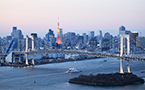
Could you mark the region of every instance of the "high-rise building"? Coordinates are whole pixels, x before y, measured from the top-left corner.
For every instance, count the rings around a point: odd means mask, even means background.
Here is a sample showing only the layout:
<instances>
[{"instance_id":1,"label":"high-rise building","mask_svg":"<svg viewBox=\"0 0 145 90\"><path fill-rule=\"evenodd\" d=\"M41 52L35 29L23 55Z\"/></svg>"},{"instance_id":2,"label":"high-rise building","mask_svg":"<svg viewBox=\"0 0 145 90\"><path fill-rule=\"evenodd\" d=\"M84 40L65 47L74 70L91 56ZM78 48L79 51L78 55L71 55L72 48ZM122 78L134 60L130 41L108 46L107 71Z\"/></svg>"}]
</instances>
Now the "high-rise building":
<instances>
[{"instance_id":1,"label":"high-rise building","mask_svg":"<svg viewBox=\"0 0 145 90\"><path fill-rule=\"evenodd\" d=\"M124 26L120 26L122 27L119 27L119 31L125 31L126 30Z\"/></svg>"},{"instance_id":2,"label":"high-rise building","mask_svg":"<svg viewBox=\"0 0 145 90\"><path fill-rule=\"evenodd\" d=\"M34 46L35 50L38 50L39 48L39 43L40 43L37 37L37 33L31 33L31 36L34 37ZM33 41L31 40L30 40L31 42ZM32 46L32 45L31 44L31 46Z\"/></svg>"},{"instance_id":3,"label":"high-rise building","mask_svg":"<svg viewBox=\"0 0 145 90\"><path fill-rule=\"evenodd\" d=\"M25 48L25 41L26 43L25 39L19 39L18 42L18 51L25 51L26 46Z\"/></svg>"},{"instance_id":4,"label":"high-rise building","mask_svg":"<svg viewBox=\"0 0 145 90\"><path fill-rule=\"evenodd\" d=\"M2 53L2 48L1 41L1 37L0 39L0 53Z\"/></svg>"},{"instance_id":5,"label":"high-rise building","mask_svg":"<svg viewBox=\"0 0 145 90\"><path fill-rule=\"evenodd\" d=\"M113 46L112 42L113 43L112 39L113 37L113 36L109 34L111 33L106 32L104 35L104 39L108 39L106 41L108 40L108 42L107 43L110 48L114 47ZM105 43L106 43L107 42L105 42Z\"/></svg>"},{"instance_id":6,"label":"high-rise building","mask_svg":"<svg viewBox=\"0 0 145 90\"><path fill-rule=\"evenodd\" d=\"M63 30L64 29L60 28L60 36L61 42L63 39Z\"/></svg>"},{"instance_id":7,"label":"high-rise building","mask_svg":"<svg viewBox=\"0 0 145 90\"><path fill-rule=\"evenodd\" d=\"M94 31L90 31L90 39L93 38L94 38Z\"/></svg>"},{"instance_id":8,"label":"high-rise building","mask_svg":"<svg viewBox=\"0 0 145 90\"><path fill-rule=\"evenodd\" d=\"M12 40L12 36L8 36L6 37L7 41Z\"/></svg>"},{"instance_id":9,"label":"high-rise building","mask_svg":"<svg viewBox=\"0 0 145 90\"><path fill-rule=\"evenodd\" d=\"M75 33L73 32L68 32L64 34L63 37L63 43L66 47L69 46L75 46L77 42L77 37Z\"/></svg>"},{"instance_id":10,"label":"high-rise building","mask_svg":"<svg viewBox=\"0 0 145 90\"><path fill-rule=\"evenodd\" d=\"M87 36L86 33L83 33L84 42L83 40L84 44L86 44L87 40Z\"/></svg>"},{"instance_id":11,"label":"high-rise building","mask_svg":"<svg viewBox=\"0 0 145 90\"><path fill-rule=\"evenodd\" d=\"M137 37L136 40L136 47L141 47L139 48L145 49L145 37Z\"/></svg>"},{"instance_id":12,"label":"high-rise building","mask_svg":"<svg viewBox=\"0 0 145 90\"><path fill-rule=\"evenodd\" d=\"M31 37L32 36L35 38L37 38L37 33L31 33Z\"/></svg>"},{"instance_id":13,"label":"high-rise building","mask_svg":"<svg viewBox=\"0 0 145 90\"><path fill-rule=\"evenodd\" d=\"M13 27L13 29L11 35L13 37L14 37L14 33L17 31L17 27Z\"/></svg>"},{"instance_id":14,"label":"high-rise building","mask_svg":"<svg viewBox=\"0 0 145 90\"><path fill-rule=\"evenodd\" d=\"M126 28L124 26L120 26L122 27L119 27L119 34L125 34Z\"/></svg>"},{"instance_id":15,"label":"high-rise building","mask_svg":"<svg viewBox=\"0 0 145 90\"><path fill-rule=\"evenodd\" d=\"M109 32L107 32L104 34L104 38L109 39L110 41L111 37L111 36Z\"/></svg>"},{"instance_id":16,"label":"high-rise building","mask_svg":"<svg viewBox=\"0 0 145 90\"><path fill-rule=\"evenodd\" d=\"M46 35L46 40L50 41L49 42L49 45L52 46L55 42L55 37L52 29L49 29L49 31Z\"/></svg>"},{"instance_id":17,"label":"high-rise building","mask_svg":"<svg viewBox=\"0 0 145 90\"><path fill-rule=\"evenodd\" d=\"M19 39L23 39L22 31L20 30L21 29L17 30L17 27L13 27L12 33L11 34L12 38Z\"/></svg>"},{"instance_id":18,"label":"high-rise building","mask_svg":"<svg viewBox=\"0 0 145 90\"><path fill-rule=\"evenodd\" d=\"M136 37L138 37L138 32L135 31L131 33L131 46L136 46Z\"/></svg>"},{"instance_id":19,"label":"high-rise building","mask_svg":"<svg viewBox=\"0 0 145 90\"><path fill-rule=\"evenodd\" d=\"M102 49L102 31L100 30L97 34L97 40L99 44L98 44L100 49L101 47Z\"/></svg>"},{"instance_id":20,"label":"high-rise building","mask_svg":"<svg viewBox=\"0 0 145 90\"><path fill-rule=\"evenodd\" d=\"M84 37L83 36L79 36L78 39L78 43L83 43L84 39Z\"/></svg>"},{"instance_id":21,"label":"high-rise building","mask_svg":"<svg viewBox=\"0 0 145 90\"><path fill-rule=\"evenodd\" d=\"M115 49L119 49L120 47L120 42L119 44L120 40L119 36L115 36L113 39L113 48Z\"/></svg>"}]
</instances>

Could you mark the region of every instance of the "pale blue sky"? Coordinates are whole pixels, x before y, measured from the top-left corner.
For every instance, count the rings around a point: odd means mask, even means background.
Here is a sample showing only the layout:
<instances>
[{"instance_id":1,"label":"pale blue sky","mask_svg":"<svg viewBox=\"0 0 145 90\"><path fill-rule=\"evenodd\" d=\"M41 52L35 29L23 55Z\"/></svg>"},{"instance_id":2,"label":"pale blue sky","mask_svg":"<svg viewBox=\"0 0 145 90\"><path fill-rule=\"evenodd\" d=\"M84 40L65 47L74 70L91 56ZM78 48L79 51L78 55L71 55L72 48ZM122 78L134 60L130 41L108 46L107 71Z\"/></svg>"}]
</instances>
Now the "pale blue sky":
<instances>
[{"instance_id":1,"label":"pale blue sky","mask_svg":"<svg viewBox=\"0 0 145 90\"><path fill-rule=\"evenodd\" d=\"M29 34L29 36L31 32L35 32L39 33L38 36L43 36L47 33L49 28L53 29L56 34L57 30L57 18L59 17L60 25L63 29L65 33L66 32L74 31L80 34L84 32L87 33L92 30L96 31L95 35L96 33L97 35L97 31L102 30L104 34L107 31L114 35L118 35L118 30L121 25L124 25L128 30L142 32L142 36L145 36L145 0L0 0L0 36L4 36L9 35L12 31L12 27L15 26L22 30L23 34Z\"/></svg>"}]
</instances>

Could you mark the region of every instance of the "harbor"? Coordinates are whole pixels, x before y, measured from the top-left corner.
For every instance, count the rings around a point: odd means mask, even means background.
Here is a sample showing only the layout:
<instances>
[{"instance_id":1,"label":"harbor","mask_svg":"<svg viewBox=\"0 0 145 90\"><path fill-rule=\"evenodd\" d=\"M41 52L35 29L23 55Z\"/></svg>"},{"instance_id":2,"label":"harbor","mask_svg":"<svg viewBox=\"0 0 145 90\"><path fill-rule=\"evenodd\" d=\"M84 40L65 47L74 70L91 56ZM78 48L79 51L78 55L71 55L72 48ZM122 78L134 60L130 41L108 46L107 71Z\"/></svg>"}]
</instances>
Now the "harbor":
<instances>
[{"instance_id":1,"label":"harbor","mask_svg":"<svg viewBox=\"0 0 145 90\"><path fill-rule=\"evenodd\" d=\"M28 89L35 90L44 90L48 89L53 90L77 90L97 90L121 90L125 89L134 90L141 90L145 88L145 84L130 85L124 86L119 86L115 87L111 86L105 87L95 86L91 86L78 84L74 84L67 82L72 78L77 77L82 74L84 75L88 75L92 74L95 75L101 73L109 74L110 73L114 73L118 72L119 67L119 63L117 59L113 58L99 58L97 59L89 59L77 61L74 63L73 61L60 63L53 63L38 65L36 65L32 67L31 66L27 67L27 66L19 68L17 67L13 67L13 68L9 66L1 66L0 72L1 72L0 79L1 77L0 86L0 90L5 90L9 89L14 90L24 90ZM132 60L130 64L131 68L131 72L132 72L139 77L143 78L145 81L145 74L140 72L145 70L144 62L133 61ZM72 68L72 67L81 69L82 71L83 72L76 73L72 73L70 74L65 72L70 68ZM126 66L125 68L124 66L124 71L127 72ZM104 62L104 60L107 60L107 62ZM35 80L35 84L34 82Z\"/></svg>"}]
</instances>

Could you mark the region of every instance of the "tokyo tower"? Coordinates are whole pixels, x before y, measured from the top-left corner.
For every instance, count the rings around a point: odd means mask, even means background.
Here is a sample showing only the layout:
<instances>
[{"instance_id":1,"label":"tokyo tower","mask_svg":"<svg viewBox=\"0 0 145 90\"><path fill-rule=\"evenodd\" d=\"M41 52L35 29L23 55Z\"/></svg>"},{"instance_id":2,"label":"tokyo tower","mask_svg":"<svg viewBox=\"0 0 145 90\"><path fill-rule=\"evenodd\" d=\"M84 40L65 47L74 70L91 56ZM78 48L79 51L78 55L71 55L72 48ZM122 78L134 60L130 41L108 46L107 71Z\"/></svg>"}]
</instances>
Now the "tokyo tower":
<instances>
[{"instance_id":1,"label":"tokyo tower","mask_svg":"<svg viewBox=\"0 0 145 90\"><path fill-rule=\"evenodd\" d=\"M58 23L58 27L57 38L56 43L58 44L62 44L62 42L60 38L60 33L59 24L59 20Z\"/></svg>"}]
</instances>

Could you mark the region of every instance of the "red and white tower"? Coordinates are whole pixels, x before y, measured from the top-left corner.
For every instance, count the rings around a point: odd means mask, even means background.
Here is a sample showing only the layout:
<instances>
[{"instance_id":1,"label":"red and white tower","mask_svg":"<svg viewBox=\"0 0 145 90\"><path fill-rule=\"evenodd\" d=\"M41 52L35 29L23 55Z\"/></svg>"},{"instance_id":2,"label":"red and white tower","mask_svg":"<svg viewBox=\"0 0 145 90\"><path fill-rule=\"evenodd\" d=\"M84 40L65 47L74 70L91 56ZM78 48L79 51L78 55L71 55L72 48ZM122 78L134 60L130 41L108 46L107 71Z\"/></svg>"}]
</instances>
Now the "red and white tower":
<instances>
[{"instance_id":1,"label":"red and white tower","mask_svg":"<svg viewBox=\"0 0 145 90\"><path fill-rule=\"evenodd\" d=\"M58 23L58 27L57 38L56 43L58 44L62 44L62 42L60 38L60 33L59 24L59 20Z\"/></svg>"}]
</instances>

